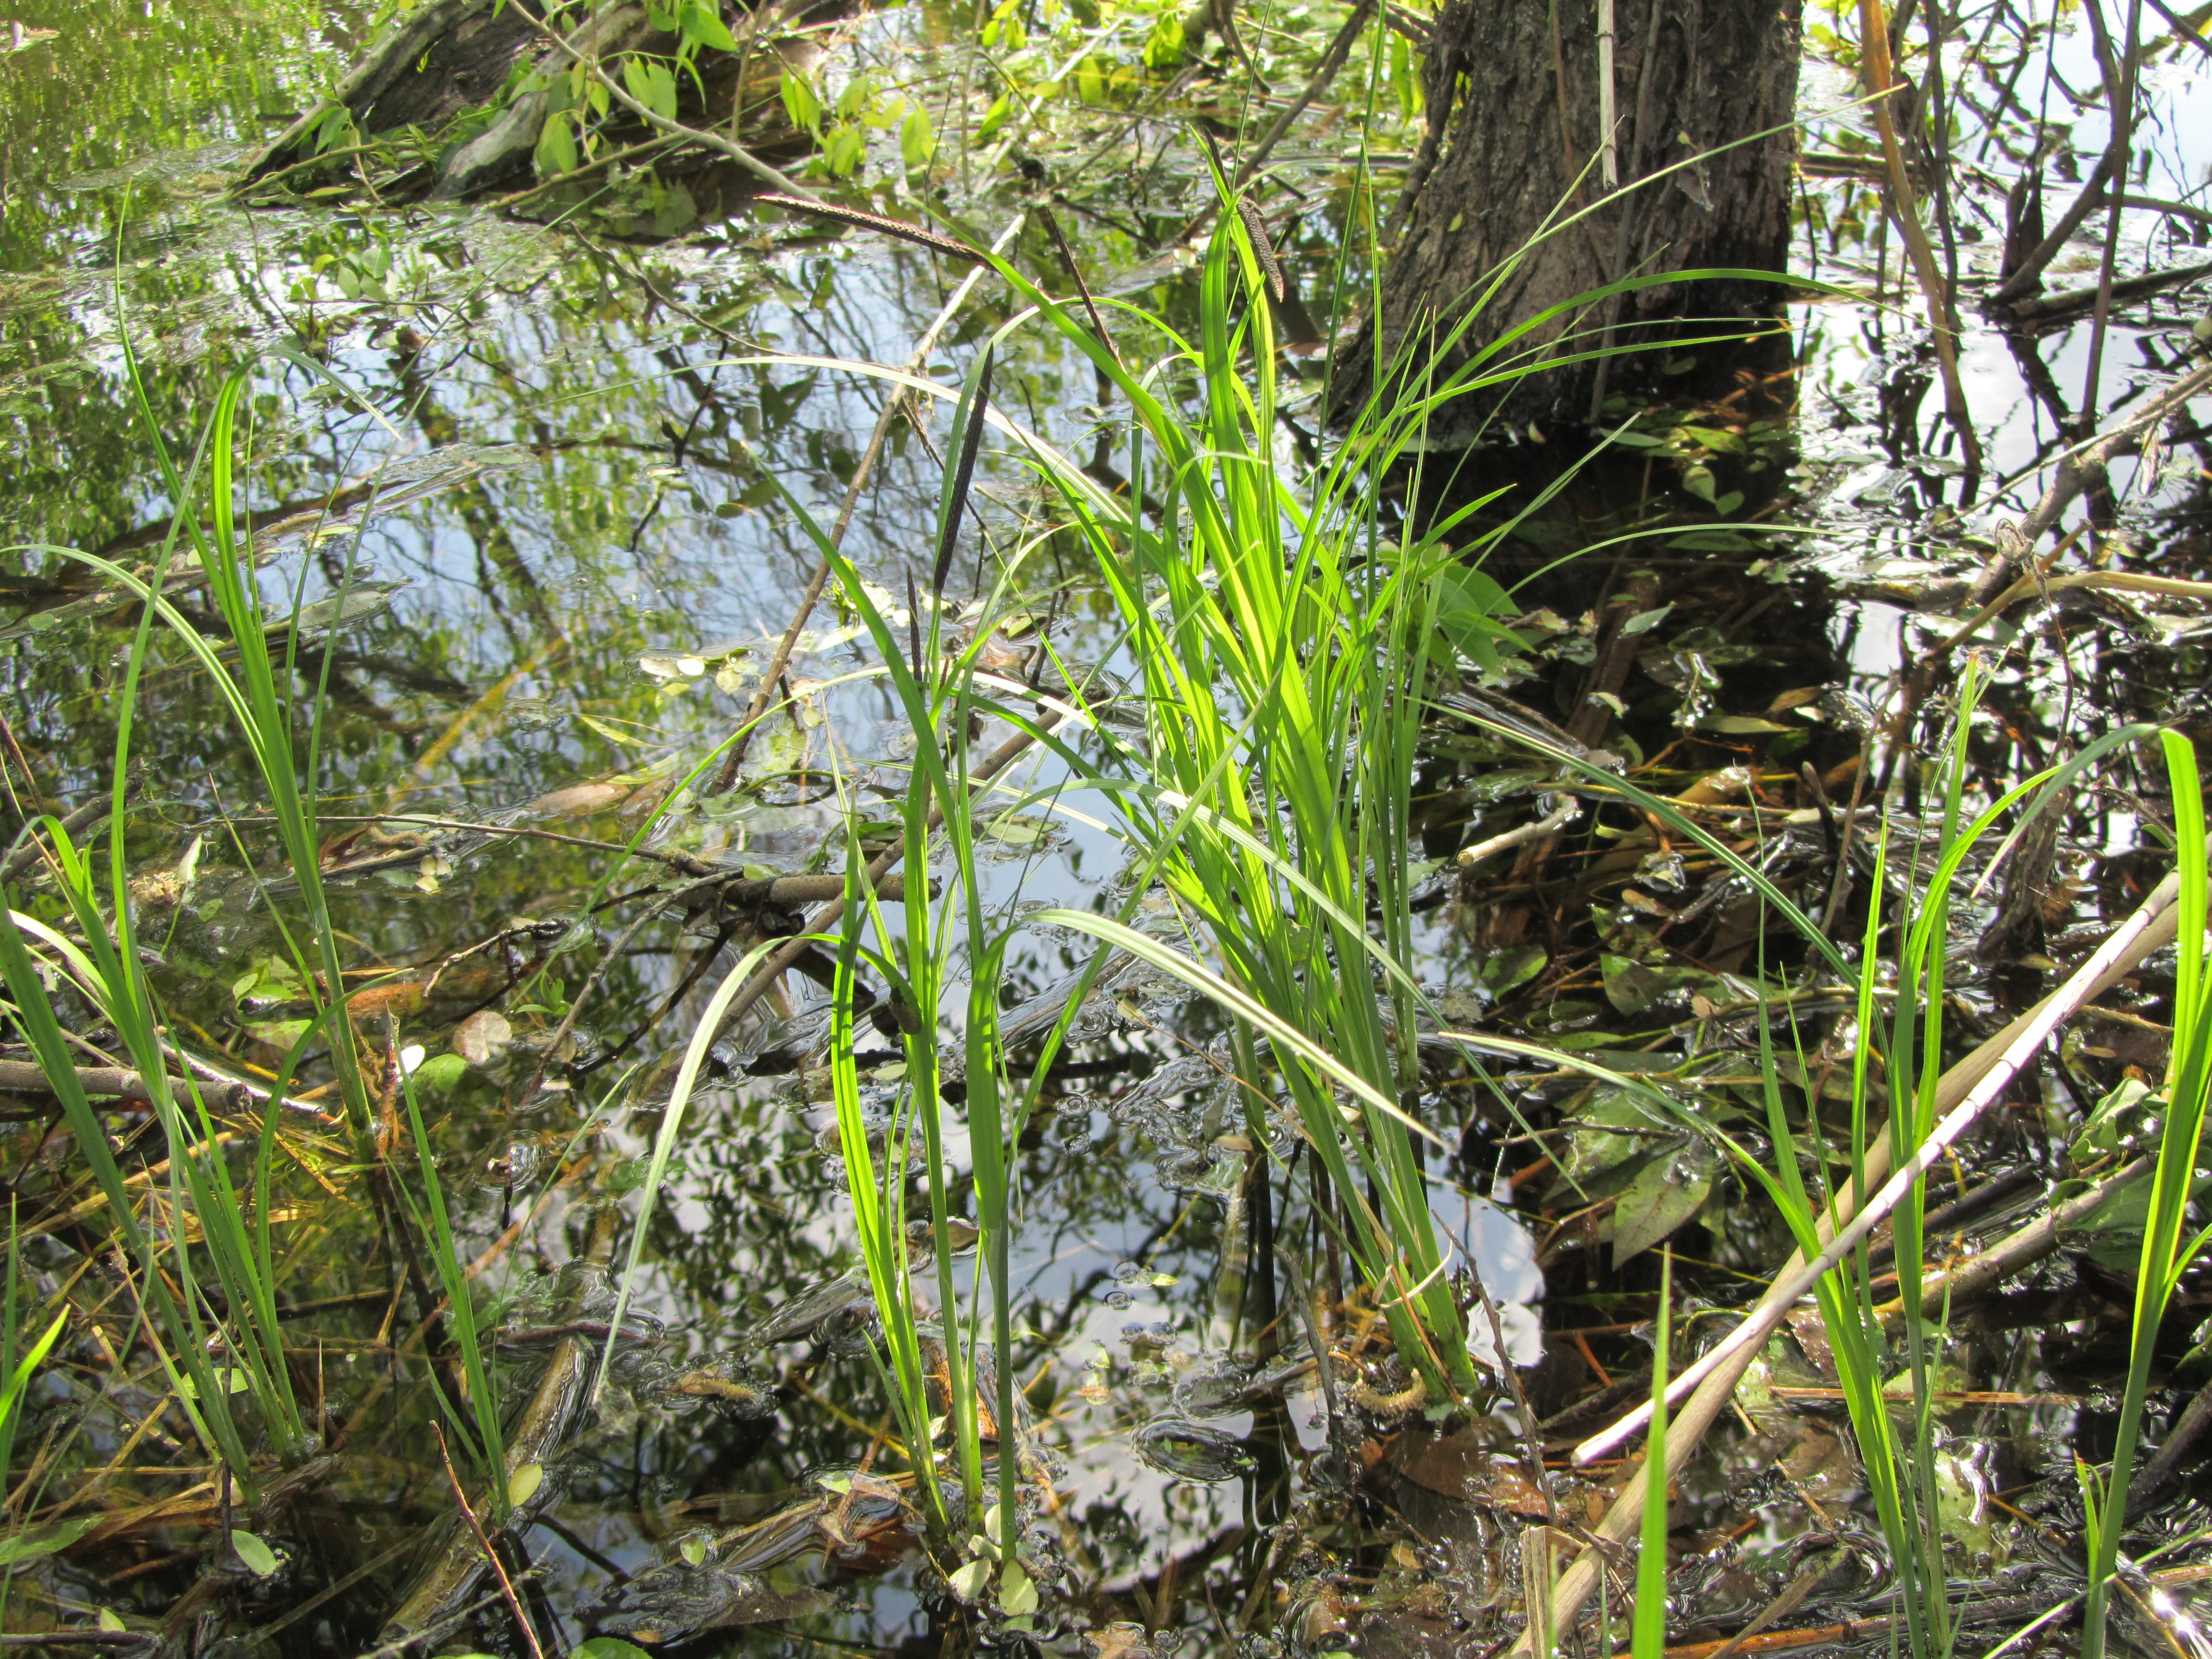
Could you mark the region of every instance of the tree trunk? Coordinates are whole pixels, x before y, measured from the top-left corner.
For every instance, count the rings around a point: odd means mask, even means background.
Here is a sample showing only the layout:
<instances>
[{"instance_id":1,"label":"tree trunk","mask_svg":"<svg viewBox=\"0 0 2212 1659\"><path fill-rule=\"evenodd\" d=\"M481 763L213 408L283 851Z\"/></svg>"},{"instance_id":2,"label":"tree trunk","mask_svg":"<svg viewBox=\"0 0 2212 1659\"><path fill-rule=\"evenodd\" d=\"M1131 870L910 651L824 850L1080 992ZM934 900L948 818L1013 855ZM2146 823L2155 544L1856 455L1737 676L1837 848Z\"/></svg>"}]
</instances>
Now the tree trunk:
<instances>
[{"instance_id":1,"label":"tree trunk","mask_svg":"<svg viewBox=\"0 0 2212 1659\"><path fill-rule=\"evenodd\" d=\"M1594 0L1445 0L1424 72L1430 127L1396 210L1397 245L1383 278L1380 319L1368 319L1338 360L1333 402L1340 420L1372 393L1377 337L1386 365L1405 351L1425 358L1492 281L1499 284L1458 347L1437 361L1440 375L1515 327L1625 275L1720 267L1778 271L1787 255L1799 41L1795 0L1616 0L1612 100L1620 183L1649 182L1531 246L1546 227L1609 193L1595 164L1601 137L1599 10ZM1664 284L1571 310L1507 349L1509 358L1534 348L1553 361L1611 342L1642 347L1634 356L1551 368L1500 393L1471 395L1449 416L1444 435L1472 439L1481 422L1542 431L1597 421L1607 394L1656 387L1708 397L1729 390L1741 357L1722 346L1662 348L1706 335L1746 335L1775 308L1771 285L1739 280ZM1778 126L1785 129L1709 155L1721 146ZM1528 252L1501 277L1500 263L1525 247ZM1702 155L1664 179L1651 175Z\"/></svg>"}]
</instances>

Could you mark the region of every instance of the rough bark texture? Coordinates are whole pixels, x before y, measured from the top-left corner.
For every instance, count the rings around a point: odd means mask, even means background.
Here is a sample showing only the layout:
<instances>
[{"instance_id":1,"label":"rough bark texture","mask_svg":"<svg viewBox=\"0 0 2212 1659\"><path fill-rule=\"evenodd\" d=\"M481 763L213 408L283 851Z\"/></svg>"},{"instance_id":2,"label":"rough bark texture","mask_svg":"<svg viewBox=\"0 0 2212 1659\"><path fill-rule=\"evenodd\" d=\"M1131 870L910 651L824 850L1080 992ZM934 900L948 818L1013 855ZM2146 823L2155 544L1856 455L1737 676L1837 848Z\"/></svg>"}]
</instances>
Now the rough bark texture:
<instances>
[{"instance_id":1,"label":"rough bark texture","mask_svg":"<svg viewBox=\"0 0 2212 1659\"><path fill-rule=\"evenodd\" d=\"M1570 198L1577 208L1605 194L1595 167L1577 182L1600 148L1600 78L1595 0L1446 0L1429 51L1425 79L1431 125L1395 216L1401 233L1384 280L1379 330L1386 362L1455 324L1505 258L1531 242ZM1780 270L1787 254L1793 138L1788 131L1721 152L1641 188L1535 246L1507 276L1467 338L1476 346L1621 274L1719 267ZM1716 147L1790 121L1796 87L1800 35L1795 0L1616 0L1614 91L1620 176L1626 185ZM1648 345L1723 331L1685 319L1771 316L1775 295L1766 285L1737 282L1667 284L1625 296L1615 317L1595 307L1546 327L1535 339L1553 356L1592 345L1610 323L1616 340ZM1469 401L1454 424L1464 431L1486 415L1548 427L1590 420L1603 391L1653 386L1669 352L1654 349L1606 365L1571 364L1528 380L1505 397ZM1370 319L1342 354L1334 382L1340 418L1370 393L1377 320ZM1728 388L1728 352L1703 347L1696 374L1666 384L1706 394Z\"/></svg>"}]
</instances>

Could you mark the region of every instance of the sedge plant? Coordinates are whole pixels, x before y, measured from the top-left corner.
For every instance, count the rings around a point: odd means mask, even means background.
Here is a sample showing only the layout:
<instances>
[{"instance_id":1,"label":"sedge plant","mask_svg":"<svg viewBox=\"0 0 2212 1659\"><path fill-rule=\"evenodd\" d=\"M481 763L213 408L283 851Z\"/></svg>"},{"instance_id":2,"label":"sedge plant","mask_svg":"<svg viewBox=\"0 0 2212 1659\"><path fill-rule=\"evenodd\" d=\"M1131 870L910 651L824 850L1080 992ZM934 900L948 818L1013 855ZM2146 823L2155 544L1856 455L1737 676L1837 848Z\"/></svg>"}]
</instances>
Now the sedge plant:
<instances>
[{"instance_id":1,"label":"sedge plant","mask_svg":"<svg viewBox=\"0 0 2212 1659\"><path fill-rule=\"evenodd\" d=\"M2101 1482L2084 1474L2089 1571L2081 1646L2085 1659L2100 1659L2105 1648L2110 1595L2127 1518L2126 1507L2160 1327L2182 1274L2212 1239L2212 1228L2185 1235L2191 1202L2202 1184L2198 1169L2208 1103L2212 1103L2212 963L2208 963L2206 929L2212 890L2202 783L2193 747L2184 735L2169 730L2160 734L2172 805L2174 846L2180 889L2171 1047L2132 1312L2130 1356L2112 1461Z\"/></svg>"}]
</instances>

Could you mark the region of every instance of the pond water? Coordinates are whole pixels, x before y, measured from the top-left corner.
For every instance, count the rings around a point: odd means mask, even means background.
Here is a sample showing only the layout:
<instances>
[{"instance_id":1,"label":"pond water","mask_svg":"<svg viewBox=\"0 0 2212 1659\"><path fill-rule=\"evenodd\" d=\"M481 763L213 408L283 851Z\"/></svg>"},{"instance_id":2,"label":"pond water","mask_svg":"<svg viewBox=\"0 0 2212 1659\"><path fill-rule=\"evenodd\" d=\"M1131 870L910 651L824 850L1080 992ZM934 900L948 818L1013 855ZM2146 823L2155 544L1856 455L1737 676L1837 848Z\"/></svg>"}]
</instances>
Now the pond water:
<instances>
[{"instance_id":1,"label":"pond water","mask_svg":"<svg viewBox=\"0 0 2212 1659\"><path fill-rule=\"evenodd\" d=\"M353 61L379 21L366 8L216 7L198 0L19 8L24 44L0 59L0 690L39 805L64 813L107 790L137 609L72 548L128 565L148 559L178 506L163 450L180 472L225 377L244 368L251 463L240 477L264 593L323 619L288 688L303 711L326 671L313 775L334 921L362 984L408 987L388 1030L412 1046L445 1191L497 1328L492 1382L512 1412L580 1333L604 1342L661 1112L735 931L714 910L649 915L665 867L618 856L629 839L763 878L836 870L849 796L880 838L908 785L913 739L854 611L832 598L810 617L785 678L791 703L753 742L728 793L692 775L722 744L799 605L883 404L883 387L834 361L898 364L930 328L963 271L923 250L767 210L708 216L649 185L576 205L553 224L485 205L243 204L228 193L252 157ZM1333 1249L1304 1211L1266 1217L1250 1194L1266 1152L1225 1124L1220 1019L1159 975L1126 975L1085 1014L1066 1070L1022 1145L1013 1352L1043 1472L1024 1520L1042 1561L1043 1605L1026 1632L976 1623L903 1521L833 1106L823 990L795 975L722 1036L690 1103L615 1337L616 1364L544 1466L548 1496L514 1543L522 1596L542 1634L619 1637L680 1652L955 1651L982 1641L1102 1658L1294 1650L1477 1651L1518 1628L1519 1528L1540 1514L1507 1402L1439 1437L1386 1396L1403 1389L1372 1309L1318 1296L1351 1404L1328 1397L1262 1267L1280 1235L1320 1276ZM1799 769L1852 791L1871 699L1937 637L1993 526L2046 484L2093 345L2087 321L2039 340L1972 324L1961 350L1989 479L1965 496L1917 298L1903 298L1874 185L1809 168L1796 255L1804 275L1884 289L1797 305L1795 416L1761 428L1717 410L1655 420L1655 465L1577 487L1522 538L1547 553L1671 514L1683 538L1655 554L1589 560L1545 589L1525 659L1496 678L1547 716L1568 720L1616 590L1638 594L1646 643L1605 693L1624 720L1613 745L1650 788L1749 764L1794 828L1751 821L1759 856L1776 870L1818 856ZM378 1647L425 1565L450 1546L422 1303L385 1246L367 1178L336 1121L295 1113L277 1139L288 1357L324 1449L289 1489L272 1464L252 1534L283 1557L268 1575L222 1547L246 1516L131 1352L125 1305L103 1268L72 1291L88 1234L42 1219L17 1251L40 1297L75 1294L81 1323L42 1377L17 1439L10 1526L98 1518L51 1555L26 1561L8 1589L10 1631L88 1624L101 1614L180 1652L390 1652ZM1166 8L1037 9L1030 39L974 44L964 13L917 5L840 26L821 59L825 91L859 84L889 111L861 177L915 217L896 99L937 102L961 149L938 180L944 206L987 239L1018 221L1018 262L1060 268L1026 209L1050 194L1094 288L1172 327L1195 325L1197 259L1170 232L1204 199L1194 112L1234 124L1236 78L1172 83L1145 54ZM1762 923L1734 924L1718 868L1674 843L1621 838L1533 918L1493 866L1487 880L1449 861L1458 848L1527 821L1540 790L1488 739L1425 750L1416 972L1455 1017L1666 1073L1686 1098L1741 1117L1752 1025L1713 1013L1740 992ZM281 848L252 758L201 674L161 647L137 689L128 854L171 1032L265 1077L300 1029ZM2008 1607L2048 1606L2080 1586L2069 1450L2110 1433L2106 1267L2068 1258L1956 1341L1963 1387L2004 1396L1947 1418L1953 1571ZM1543 1149L1460 1085L1428 1096L1430 1207L1488 1293L1547 1416L1649 1369L1656 1259L1609 1266L1586 1208L1549 1184ZM1681 1472L1674 1641L1734 1629L1817 1547L1847 1551L1794 1623L1889 1641L1878 1534L1838 1419L1766 1402ZM2131 718L2202 726L2205 629L2199 598L2107 594L1993 629L1968 758L1991 797ZM1139 673L1050 494L1017 453L987 444L961 547L944 590L957 607L1010 579L1069 672ZM897 626L927 585L951 404L892 425L845 545ZM2157 131L2129 189L2195 212L2130 211L2123 273L2188 263L2205 239L2207 58L2174 42L2145 74ZM1008 905L1103 903L1127 878L1127 848L1097 796L1071 793L992 818L983 843L988 884ZM2041 34L1960 177L1957 255L1971 284L2003 242L2002 198L2036 100L2098 77L2078 22L2045 63ZM2133 902L2153 786L2124 767L2083 787L2060 830L2067 910L2048 940ZM2154 465L2115 466L2115 525L2129 569L2212 577L2200 422ZM1787 1254L1780 1226L1735 1177L1698 1171L1677 1265L1697 1306L1732 1300ZM1966 1150L1966 1184L2014 1164L2054 1172L2083 1091L2117 1082L2126 1048L2101 1029ZM994 401L1075 455L1121 419L1087 362L1036 327L1008 337ZM1285 258L1310 293L1346 243L1347 131L1359 108L1325 101L1280 181L1300 206ZM2183 286L2116 312L2094 400L2108 420L2184 367L2205 289ZM977 53L1119 67L1095 102L1061 92L1021 116L996 166ZM1960 904L1961 1029L1978 1034L2040 989L2055 942L2021 968L1967 961L1997 895ZM14 1114L0 1142L20 1224L76 1179L49 1110ZM1865 118L1818 28L1808 39L1808 154L1868 158ZM1300 84L1337 15L1322 6L1264 9L1255 45L1285 85ZM1004 964L1008 1011L1066 986L1089 941L1043 928ZM950 386L1012 302L987 282L957 307L921 371ZM1412 151L1407 60L1386 45L1346 72L1384 94L1379 167ZM529 1651L489 1583L431 1650ZM2011 65L1995 16L1951 52L1954 83L1985 102ZM1712 531L1713 471L1758 463L1756 535ZM1499 1069L1529 1112L1571 1107L1580 1082ZM862 1056L872 1108L887 1111L905 1064L890 1042ZM1619 1468L1559 1474L1593 1522ZM1816 1333L1767 1382L1826 1380ZM2087 112L2054 140L2067 165L2104 147ZM1009 802L1066 778L1048 757L1006 780ZM2184 1537L2204 1518L2192 1492L2156 1522ZM964 1192L973 1156L957 1124L945 1146ZM1601 1173L1607 1135L1561 1160Z\"/></svg>"}]
</instances>

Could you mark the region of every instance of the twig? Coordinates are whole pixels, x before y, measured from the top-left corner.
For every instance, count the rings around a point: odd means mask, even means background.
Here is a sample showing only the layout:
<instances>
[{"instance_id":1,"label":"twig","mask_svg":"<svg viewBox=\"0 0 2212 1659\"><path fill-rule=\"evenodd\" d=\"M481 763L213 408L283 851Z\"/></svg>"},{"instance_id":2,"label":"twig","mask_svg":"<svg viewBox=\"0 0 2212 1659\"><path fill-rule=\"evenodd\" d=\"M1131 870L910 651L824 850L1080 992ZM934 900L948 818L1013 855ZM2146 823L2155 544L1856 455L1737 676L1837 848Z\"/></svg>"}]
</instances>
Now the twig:
<instances>
[{"instance_id":1,"label":"twig","mask_svg":"<svg viewBox=\"0 0 2212 1659\"><path fill-rule=\"evenodd\" d=\"M149 1632L106 1631L95 1628L87 1628L0 1635L0 1647L82 1646L123 1648L149 1644L161 1640L157 1633Z\"/></svg>"},{"instance_id":2,"label":"twig","mask_svg":"<svg viewBox=\"0 0 2212 1659\"><path fill-rule=\"evenodd\" d=\"M484 1552L500 1583L501 1592L529 1644L533 1659L544 1659L544 1653L535 1628L487 1534L468 1501L452 1461L441 1424L434 1419L430 1424L459 1510Z\"/></svg>"},{"instance_id":3,"label":"twig","mask_svg":"<svg viewBox=\"0 0 2212 1659\"><path fill-rule=\"evenodd\" d=\"M1754 1350L1744 1346L1698 1386L1694 1394L1669 1420L1665 1467L1683 1468L1733 1397L1735 1385L1753 1358ZM1984 1043L1938 1080L1934 1100L1937 1110L1946 1110L1993 1068L2031 1019L2056 1003L2056 992ZM2169 902L2102 975L2102 983L2090 994L2100 994L2179 936L2179 908ZM1850 1182L1834 1200L1833 1214L1821 1216L1816 1226L1823 1236L1850 1214L1863 1194L1890 1168L1890 1139L1884 1125L1869 1129L1863 1182ZM1603 1543L1621 1543L1635 1534L1641 1523L1648 1463L1632 1474L1591 1534ZM1571 1620L1596 1588L1600 1571L1595 1553L1584 1553L1563 1574L1553 1591L1556 1618ZM1757 1306L1789 1306L1778 1287L1770 1290ZM1515 1659L1525 1659L1530 1647L1524 1638L1511 1650ZM1780 1276L1790 1275L1801 1258L1794 1253ZM1763 1637L1749 1645L1755 1651L1775 1638Z\"/></svg>"},{"instance_id":4,"label":"twig","mask_svg":"<svg viewBox=\"0 0 2212 1659\"><path fill-rule=\"evenodd\" d=\"M1299 96L1277 117L1249 155L1240 163L1233 182L1238 189L1250 181L1296 120L1328 87L1340 69L1375 5L1376 0L1358 0L1326 51L1319 65Z\"/></svg>"},{"instance_id":5,"label":"twig","mask_svg":"<svg viewBox=\"0 0 2212 1659\"><path fill-rule=\"evenodd\" d=\"M1832 1567L1832 1559L1820 1559L1803 1567L1796 1577L1747 1625L1711 1653L1709 1659L1728 1659L1800 1606Z\"/></svg>"},{"instance_id":6,"label":"twig","mask_svg":"<svg viewBox=\"0 0 2212 1659\"><path fill-rule=\"evenodd\" d=\"M1909 1158L1836 1233L1820 1256L1778 1281L1749 1317L1688 1368L1668 1389L1670 1402L1722 1368L1732 1356L1757 1347L1782 1323L1790 1308L1907 1195L1922 1176L2038 1054L2056 1029L2098 994L2108 972L2150 931L2154 921L2174 910L2181 890L2178 876L2169 876L2118 929L2020 1025L1990 1068L1936 1124ZM1576 1462L1586 1464L1623 1443L1650 1419L1648 1403L1575 1448Z\"/></svg>"},{"instance_id":7,"label":"twig","mask_svg":"<svg viewBox=\"0 0 2212 1659\"><path fill-rule=\"evenodd\" d=\"M809 917L804 929L764 962L735 994L723 1017L725 1029L748 1011L814 944L815 937L826 933L842 916L846 902L842 893ZM1020 730L969 772L969 779L981 787L1018 759L1036 740L1030 732ZM871 884L880 883L903 855L903 845L896 843L868 865L865 878ZM925 836L934 832L943 823L942 804L931 808L925 826Z\"/></svg>"},{"instance_id":8,"label":"twig","mask_svg":"<svg viewBox=\"0 0 2212 1659\"><path fill-rule=\"evenodd\" d=\"M1957 356L1958 325L1949 289L1937 266L1934 250L1919 220L1915 193L1905 162L1888 96L1876 96L1872 104L1887 170L1888 201L1922 290L1945 390L1947 414L1965 452L1966 468L1966 496L1970 501L1978 491L1984 462L1978 437L1973 427ZM1902 89L1893 80L1885 10L1881 0L1860 0L1863 65L1869 92L1878 95Z\"/></svg>"},{"instance_id":9,"label":"twig","mask_svg":"<svg viewBox=\"0 0 2212 1659\"><path fill-rule=\"evenodd\" d=\"M25 840L0 858L0 881L14 880L50 849L33 828ZM62 831L74 842L81 838L85 830L106 819L112 803L111 796L102 793L80 805L61 820Z\"/></svg>"},{"instance_id":10,"label":"twig","mask_svg":"<svg viewBox=\"0 0 2212 1659\"><path fill-rule=\"evenodd\" d=\"M1469 868L1497 853L1531 842L1543 839L1577 818L1583 809L1578 802L1571 799L1546 817L1470 845L1456 853L1454 861L1462 868Z\"/></svg>"}]
</instances>

